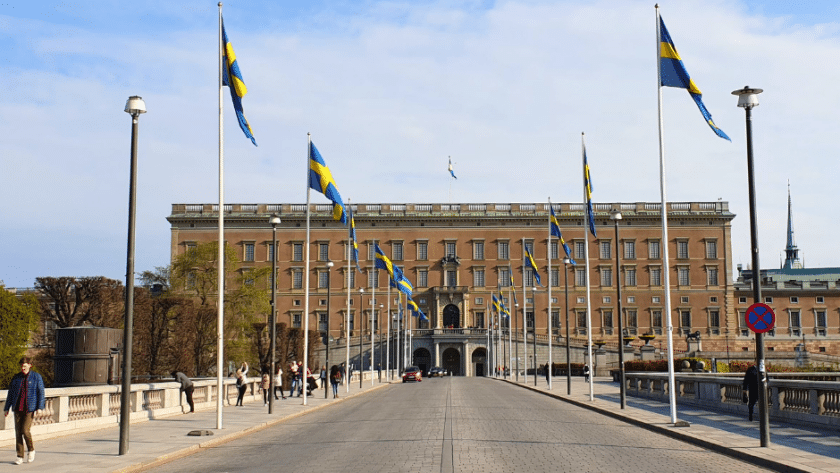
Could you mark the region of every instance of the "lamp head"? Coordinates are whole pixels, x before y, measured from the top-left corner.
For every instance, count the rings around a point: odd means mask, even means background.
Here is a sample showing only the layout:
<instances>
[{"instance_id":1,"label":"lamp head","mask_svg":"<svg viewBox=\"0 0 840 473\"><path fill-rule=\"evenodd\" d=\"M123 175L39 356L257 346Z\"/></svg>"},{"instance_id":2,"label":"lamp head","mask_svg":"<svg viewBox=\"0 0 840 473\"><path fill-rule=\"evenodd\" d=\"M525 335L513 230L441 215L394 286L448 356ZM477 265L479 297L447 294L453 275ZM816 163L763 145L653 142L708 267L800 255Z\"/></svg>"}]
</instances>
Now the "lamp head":
<instances>
[{"instance_id":1,"label":"lamp head","mask_svg":"<svg viewBox=\"0 0 840 473\"><path fill-rule=\"evenodd\" d=\"M568 257L564 257L562 261L564 265L566 265L571 264L571 259Z\"/></svg>"},{"instance_id":2,"label":"lamp head","mask_svg":"<svg viewBox=\"0 0 840 473\"><path fill-rule=\"evenodd\" d=\"M132 96L128 98L125 107L125 112L130 114L131 116L135 118L142 113L146 113L146 108L145 103L141 97L137 96Z\"/></svg>"},{"instance_id":3,"label":"lamp head","mask_svg":"<svg viewBox=\"0 0 840 473\"><path fill-rule=\"evenodd\" d=\"M617 208L613 208L610 212L610 218L613 220L617 221L622 219L623 218L621 213Z\"/></svg>"},{"instance_id":4,"label":"lamp head","mask_svg":"<svg viewBox=\"0 0 840 473\"><path fill-rule=\"evenodd\" d=\"M327 268L331 269L334 266L334 262L330 261L329 260L326 264Z\"/></svg>"},{"instance_id":5,"label":"lamp head","mask_svg":"<svg viewBox=\"0 0 840 473\"><path fill-rule=\"evenodd\" d=\"M269 222L272 226L273 227L275 227L281 223L281 221L280 217L275 214L270 217Z\"/></svg>"},{"instance_id":6,"label":"lamp head","mask_svg":"<svg viewBox=\"0 0 840 473\"><path fill-rule=\"evenodd\" d=\"M736 90L732 92L732 95L736 95L739 97L737 106L742 108L749 109L759 105L757 95L763 92L763 89L755 88L751 88L746 86L742 89Z\"/></svg>"}]
</instances>

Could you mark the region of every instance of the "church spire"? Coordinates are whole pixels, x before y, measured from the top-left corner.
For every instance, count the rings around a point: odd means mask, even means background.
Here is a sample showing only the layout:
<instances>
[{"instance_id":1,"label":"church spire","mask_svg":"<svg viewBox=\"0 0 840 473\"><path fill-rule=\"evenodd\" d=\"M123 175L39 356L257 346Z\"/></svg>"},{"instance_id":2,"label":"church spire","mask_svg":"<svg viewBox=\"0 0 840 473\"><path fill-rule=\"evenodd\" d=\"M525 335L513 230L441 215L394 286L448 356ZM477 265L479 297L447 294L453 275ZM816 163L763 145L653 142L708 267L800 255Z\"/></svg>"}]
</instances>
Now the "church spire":
<instances>
[{"instance_id":1,"label":"church spire","mask_svg":"<svg viewBox=\"0 0 840 473\"><path fill-rule=\"evenodd\" d=\"M792 209L790 187L789 181L788 184L788 212L787 235L787 242L785 250L786 257L782 267L784 269L799 269L803 267L798 256L798 249L796 246L794 238L794 233L792 219Z\"/></svg>"}]
</instances>

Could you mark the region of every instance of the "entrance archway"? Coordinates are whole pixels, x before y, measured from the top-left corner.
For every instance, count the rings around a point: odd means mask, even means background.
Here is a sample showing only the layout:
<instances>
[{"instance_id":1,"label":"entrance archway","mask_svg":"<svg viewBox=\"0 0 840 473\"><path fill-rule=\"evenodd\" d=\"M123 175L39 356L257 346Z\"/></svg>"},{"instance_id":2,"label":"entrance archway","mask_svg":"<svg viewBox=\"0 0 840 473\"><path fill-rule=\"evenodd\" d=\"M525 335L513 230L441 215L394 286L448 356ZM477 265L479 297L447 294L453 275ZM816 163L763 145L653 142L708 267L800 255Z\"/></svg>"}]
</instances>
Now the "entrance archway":
<instances>
[{"instance_id":1,"label":"entrance archway","mask_svg":"<svg viewBox=\"0 0 840 473\"><path fill-rule=\"evenodd\" d=\"M473 366L473 370L474 376L482 377L486 375L485 371L487 366L487 352L485 348L481 347L474 350L472 354L471 359Z\"/></svg>"},{"instance_id":2,"label":"entrance archway","mask_svg":"<svg viewBox=\"0 0 840 473\"><path fill-rule=\"evenodd\" d=\"M419 367L422 372L422 376L426 377L431 366L431 355L429 351L425 348L419 348L413 352L413 365Z\"/></svg>"},{"instance_id":3,"label":"entrance archway","mask_svg":"<svg viewBox=\"0 0 840 473\"><path fill-rule=\"evenodd\" d=\"M452 304L450 304L443 308L443 328L460 328L460 312L457 306Z\"/></svg>"},{"instance_id":4,"label":"entrance archway","mask_svg":"<svg viewBox=\"0 0 840 473\"><path fill-rule=\"evenodd\" d=\"M455 348L447 348L442 355L443 364L443 368L447 370L452 376L458 376L462 375L461 370L461 354L459 350Z\"/></svg>"}]
</instances>

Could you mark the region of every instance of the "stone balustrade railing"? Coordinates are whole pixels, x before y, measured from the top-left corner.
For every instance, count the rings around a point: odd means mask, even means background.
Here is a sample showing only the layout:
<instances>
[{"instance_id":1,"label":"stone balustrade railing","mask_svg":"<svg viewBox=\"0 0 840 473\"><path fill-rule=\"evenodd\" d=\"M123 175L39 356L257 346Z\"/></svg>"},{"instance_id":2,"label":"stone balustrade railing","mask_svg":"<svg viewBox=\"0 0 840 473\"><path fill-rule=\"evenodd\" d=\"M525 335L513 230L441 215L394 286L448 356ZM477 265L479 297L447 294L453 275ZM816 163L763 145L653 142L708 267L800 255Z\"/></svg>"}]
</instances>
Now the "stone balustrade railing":
<instances>
[{"instance_id":1,"label":"stone balustrade railing","mask_svg":"<svg viewBox=\"0 0 840 473\"><path fill-rule=\"evenodd\" d=\"M773 375L768 382L770 399L768 403L770 417L774 420L813 424L835 428L840 428L840 381L814 381L798 379L786 379ZM680 373L675 375L676 398L678 404L699 406L747 416L747 406L742 401L743 391L742 387L743 375L714 375L707 373ZM625 374L627 395L649 398L668 402L669 398L668 377L667 373L629 372ZM820 377L828 377L837 373L819 373Z\"/></svg>"}]
</instances>

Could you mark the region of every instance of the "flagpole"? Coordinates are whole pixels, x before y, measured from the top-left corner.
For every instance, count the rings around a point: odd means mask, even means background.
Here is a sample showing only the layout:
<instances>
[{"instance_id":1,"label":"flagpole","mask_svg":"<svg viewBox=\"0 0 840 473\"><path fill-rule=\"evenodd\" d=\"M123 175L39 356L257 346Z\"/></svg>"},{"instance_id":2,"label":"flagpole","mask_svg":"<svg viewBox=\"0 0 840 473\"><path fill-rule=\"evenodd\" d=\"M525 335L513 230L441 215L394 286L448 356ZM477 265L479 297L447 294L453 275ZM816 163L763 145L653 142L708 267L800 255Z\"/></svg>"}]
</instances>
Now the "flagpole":
<instances>
[{"instance_id":1,"label":"flagpole","mask_svg":"<svg viewBox=\"0 0 840 473\"><path fill-rule=\"evenodd\" d=\"M352 287L351 282L352 264L353 240L352 236L353 226L349 224L348 233L347 258L347 299L346 304L347 310L345 316L346 353L345 363L345 367L343 375L346 389L346 393L349 393L349 383L350 347L350 320L351 306L350 308ZM348 209L352 220L353 219L350 199L348 199ZM356 274L352 274L353 278Z\"/></svg>"},{"instance_id":2,"label":"flagpole","mask_svg":"<svg viewBox=\"0 0 840 473\"><path fill-rule=\"evenodd\" d=\"M386 346L386 378L390 381L391 377L390 376L390 329L391 319L390 315L391 307L391 288L389 283L387 297L387 316L386 323L387 321Z\"/></svg>"},{"instance_id":3,"label":"flagpole","mask_svg":"<svg viewBox=\"0 0 840 473\"><path fill-rule=\"evenodd\" d=\"M311 152L312 148L311 143L311 133L307 133L308 142L307 151L306 184L306 227L305 250L305 268L303 278L305 282L304 311L304 359L303 372L301 373L302 383L308 383L308 355L309 339L308 335L309 329L309 305L310 279L309 275L310 267L310 245L310 174ZM307 389L303 388L303 405L307 405Z\"/></svg>"},{"instance_id":4,"label":"flagpole","mask_svg":"<svg viewBox=\"0 0 840 473\"><path fill-rule=\"evenodd\" d=\"M371 385L373 387L373 374L374 354L373 350L374 330L374 317L376 308L375 291L378 280L378 270L375 266L375 261L372 261L373 265L374 276L371 282L371 312L369 320L370 336L370 363ZM376 240L374 239L374 245L376 245ZM360 376L362 372L360 365ZM372 254L371 258L375 258Z\"/></svg>"},{"instance_id":5,"label":"flagpole","mask_svg":"<svg viewBox=\"0 0 840 473\"><path fill-rule=\"evenodd\" d=\"M525 239L522 237L522 258L523 263L522 267L523 295L523 310L522 314L523 326L523 358L524 370L523 374L524 378L523 382L527 384L528 380L527 374L528 362L527 326L526 314L527 310L527 296L525 280L525 267L524 263L525 253Z\"/></svg>"},{"instance_id":6,"label":"flagpole","mask_svg":"<svg viewBox=\"0 0 840 473\"><path fill-rule=\"evenodd\" d=\"M584 236L585 269L586 307L587 350L587 360L590 369L589 384L589 395L590 401L594 401L594 386L593 382L595 373L592 357L592 337L591 314L590 268L589 255L588 217L585 209L584 224ZM585 165L585 147L584 132L581 133L582 153L582 159L584 162L584 173L586 173ZM589 197L587 195L586 184L584 185L584 204L586 207ZM593 218L594 216L594 208L593 210Z\"/></svg>"},{"instance_id":7,"label":"flagpole","mask_svg":"<svg viewBox=\"0 0 840 473\"><path fill-rule=\"evenodd\" d=\"M552 290L552 273L551 234L551 201L549 196L548 201L549 208L548 219L548 242L547 246L548 276L548 360L547 390L552 390L553 360L552 356L553 336ZM559 240L558 242L558 257L559 255Z\"/></svg>"},{"instance_id":8,"label":"flagpole","mask_svg":"<svg viewBox=\"0 0 840 473\"><path fill-rule=\"evenodd\" d=\"M673 425L677 422L674 363L673 336L673 330L670 293L669 246L667 223L668 219L667 214L666 184L665 173L664 124L663 115L661 79L661 46L660 15L657 3L655 9L656 13L657 89L659 145L660 165L660 178L661 200L660 208L662 231L662 239L661 243L663 263L663 280L665 301L664 314L667 320L668 381L670 412L670 420Z\"/></svg>"},{"instance_id":9,"label":"flagpole","mask_svg":"<svg viewBox=\"0 0 840 473\"><path fill-rule=\"evenodd\" d=\"M485 373L485 377L489 377L489 366L492 362L492 358L490 353L491 345L491 330L492 323L491 319L492 317L489 308L489 300L486 304L486 309L485 313L487 317L486 348L487 346L486 355L487 365Z\"/></svg>"},{"instance_id":10,"label":"flagpole","mask_svg":"<svg viewBox=\"0 0 840 473\"><path fill-rule=\"evenodd\" d=\"M224 235L224 153L223 112L223 49L222 18L222 2L218 2L219 15L218 68L219 77L218 82L219 87L218 104L219 141L218 145L219 165L219 200L218 231L219 249L218 256L219 266L217 283L218 293L217 334L217 380L216 429L223 429L223 365L224 347L223 343L224 331Z\"/></svg>"}]
</instances>

